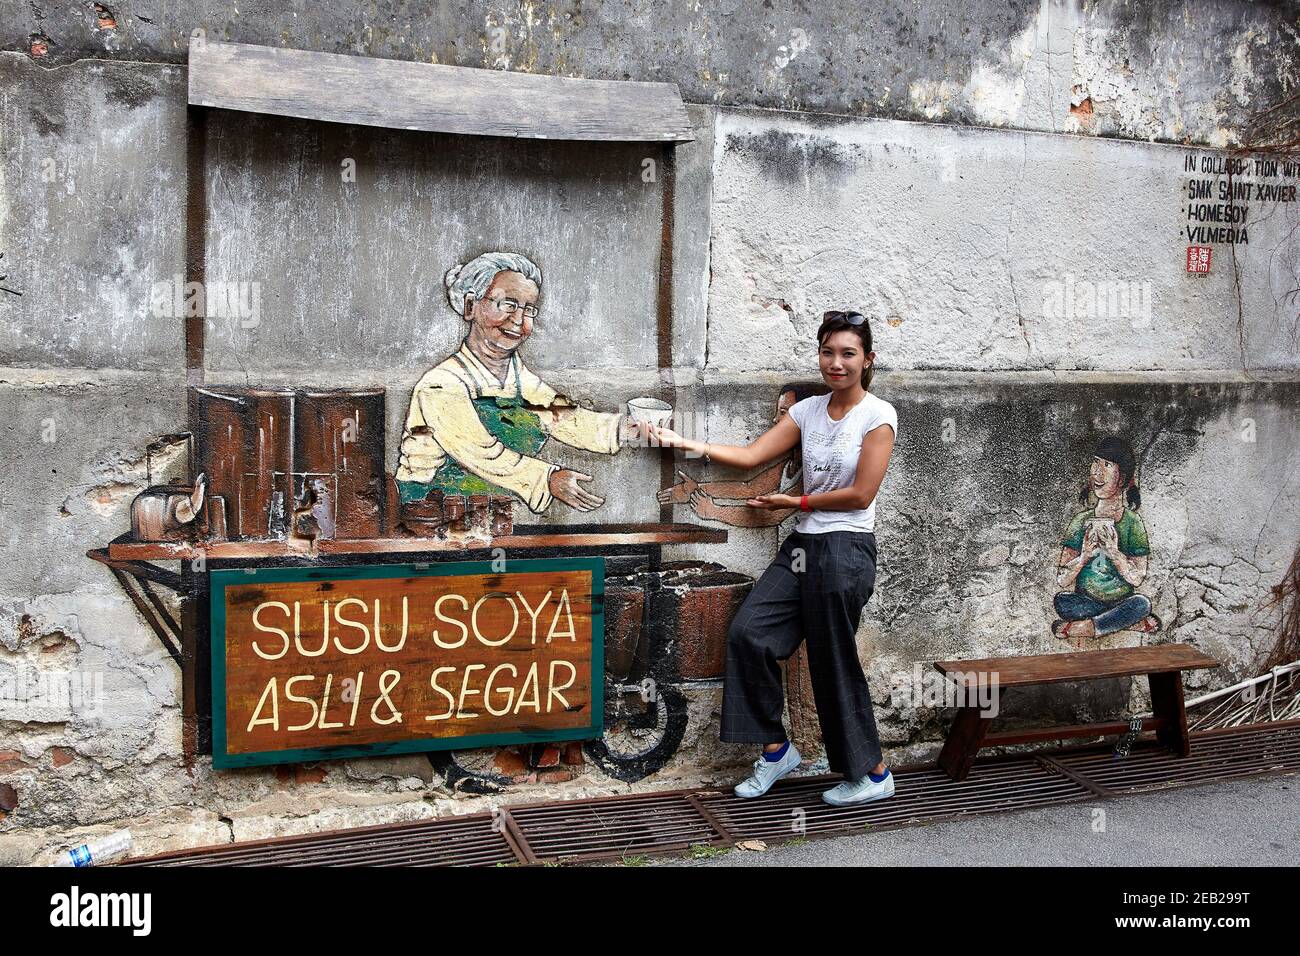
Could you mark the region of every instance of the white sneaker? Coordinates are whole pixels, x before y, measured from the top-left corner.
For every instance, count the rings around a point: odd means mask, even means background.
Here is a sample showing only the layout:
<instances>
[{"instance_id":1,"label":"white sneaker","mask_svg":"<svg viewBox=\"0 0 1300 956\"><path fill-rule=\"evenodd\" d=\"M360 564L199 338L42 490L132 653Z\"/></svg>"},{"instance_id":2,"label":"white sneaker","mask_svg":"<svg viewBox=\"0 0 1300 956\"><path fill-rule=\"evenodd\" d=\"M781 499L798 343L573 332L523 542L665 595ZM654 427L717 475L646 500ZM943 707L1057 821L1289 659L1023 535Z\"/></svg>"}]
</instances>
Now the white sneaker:
<instances>
[{"instance_id":1,"label":"white sneaker","mask_svg":"<svg viewBox=\"0 0 1300 956\"><path fill-rule=\"evenodd\" d=\"M758 797L766 793L774 783L798 767L801 761L801 756L792 742L781 759L771 762L761 755L754 763L754 774L736 786L733 791L737 797L746 798Z\"/></svg>"},{"instance_id":2,"label":"white sneaker","mask_svg":"<svg viewBox=\"0 0 1300 956\"><path fill-rule=\"evenodd\" d=\"M834 806L844 806L884 799L894 795L895 791L894 777L887 768L885 778L877 783L867 776L858 781L845 781L830 790L823 793L823 801Z\"/></svg>"}]
</instances>

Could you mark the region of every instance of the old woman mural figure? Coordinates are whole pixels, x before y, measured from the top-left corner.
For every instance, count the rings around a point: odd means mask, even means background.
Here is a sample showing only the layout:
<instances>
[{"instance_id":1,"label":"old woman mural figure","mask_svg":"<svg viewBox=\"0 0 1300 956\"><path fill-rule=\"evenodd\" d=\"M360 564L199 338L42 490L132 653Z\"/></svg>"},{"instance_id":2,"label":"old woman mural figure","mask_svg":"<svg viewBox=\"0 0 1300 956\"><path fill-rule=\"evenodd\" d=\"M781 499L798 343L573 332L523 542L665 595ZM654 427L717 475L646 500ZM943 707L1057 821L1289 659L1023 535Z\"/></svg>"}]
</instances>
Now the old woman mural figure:
<instances>
[{"instance_id":1,"label":"old woman mural figure","mask_svg":"<svg viewBox=\"0 0 1300 956\"><path fill-rule=\"evenodd\" d=\"M575 448L611 455L640 436L632 419L582 408L551 388L524 364L518 351L531 334L538 316L542 272L532 260L518 253L488 252L448 271L444 279L450 306L468 324L461 348L426 373L414 388L401 442L396 477L403 501L421 500L433 489L448 495L513 493L535 513L544 512L555 498L581 512L599 507L605 501L582 484L592 477L537 457L550 437Z\"/></svg>"}]
</instances>

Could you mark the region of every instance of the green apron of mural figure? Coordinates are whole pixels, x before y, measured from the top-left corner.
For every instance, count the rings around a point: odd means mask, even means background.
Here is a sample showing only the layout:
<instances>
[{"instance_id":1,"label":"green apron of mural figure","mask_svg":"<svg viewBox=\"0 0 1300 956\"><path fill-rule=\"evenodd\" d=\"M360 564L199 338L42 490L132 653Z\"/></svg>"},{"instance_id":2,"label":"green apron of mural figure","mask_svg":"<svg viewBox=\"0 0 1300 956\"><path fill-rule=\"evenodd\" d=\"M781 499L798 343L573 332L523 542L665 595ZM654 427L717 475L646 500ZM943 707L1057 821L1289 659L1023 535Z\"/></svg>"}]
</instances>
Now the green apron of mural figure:
<instances>
[{"instance_id":1,"label":"green apron of mural figure","mask_svg":"<svg viewBox=\"0 0 1300 956\"><path fill-rule=\"evenodd\" d=\"M508 448L530 457L538 455L548 437L537 414L528 409L522 395L518 372L513 355L510 364L517 384L515 396L483 397L473 399L476 412L486 430ZM513 493L466 470L454 458L448 457L435 473L430 483L407 481L399 482L402 501L421 501L430 490L439 490L445 495L470 495L475 494L508 495Z\"/></svg>"}]
</instances>

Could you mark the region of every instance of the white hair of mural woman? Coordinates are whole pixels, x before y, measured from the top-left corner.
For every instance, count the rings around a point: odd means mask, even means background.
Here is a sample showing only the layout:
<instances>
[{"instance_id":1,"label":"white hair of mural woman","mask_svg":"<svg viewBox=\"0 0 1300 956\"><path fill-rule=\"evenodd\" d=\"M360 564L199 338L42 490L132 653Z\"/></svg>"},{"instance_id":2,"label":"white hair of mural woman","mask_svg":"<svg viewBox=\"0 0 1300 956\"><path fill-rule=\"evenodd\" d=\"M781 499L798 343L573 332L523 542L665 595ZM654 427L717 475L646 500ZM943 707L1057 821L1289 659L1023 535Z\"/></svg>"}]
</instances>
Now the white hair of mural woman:
<instances>
[{"instance_id":1,"label":"white hair of mural woman","mask_svg":"<svg viewBox=\"0 0 1300 956\"><path fill-rule=\"evenodd\" d=\"M540 291L542 284L542 272L536 264L522 254L502 252L489 252L480 255L464 264L459 264L448 270L444 278L449 303L454 311L465 317L468 297L476 301L483 298L497 275L502 272L516 272L536 284Z\"/></svg>"}]
</instances>

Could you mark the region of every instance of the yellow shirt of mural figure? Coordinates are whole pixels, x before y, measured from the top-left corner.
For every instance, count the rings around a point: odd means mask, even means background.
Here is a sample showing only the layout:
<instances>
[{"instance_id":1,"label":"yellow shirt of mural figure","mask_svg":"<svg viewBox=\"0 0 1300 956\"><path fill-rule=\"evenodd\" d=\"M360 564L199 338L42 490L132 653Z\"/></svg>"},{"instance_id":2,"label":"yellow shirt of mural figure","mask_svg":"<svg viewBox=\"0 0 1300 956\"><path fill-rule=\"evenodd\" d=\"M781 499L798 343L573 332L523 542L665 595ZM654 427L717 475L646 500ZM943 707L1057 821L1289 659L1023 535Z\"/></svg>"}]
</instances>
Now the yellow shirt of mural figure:
<instances>
[{"instance_id":1,"label":"yellow shirt of mural figure","mask_svg":"<svg viewBox=\"0 0 1300 956\"><path fill-rule=\"evenodd\" d=\"M512 367L518 371L501 384L464 343L458 351L425 374L414 388L403 435L396 475L398 481L429 482L449 456L470 472L519 496L533 512L544 512L551 502L549 475L560 467L509 448L487 430L479 418L473 402L476 398L513 397L518 391L539 417L548 436L573 447L611 455L618 452L620 414L598 412L568 403L526 367L516 354Z\"/></svg>"}]
</instances>

